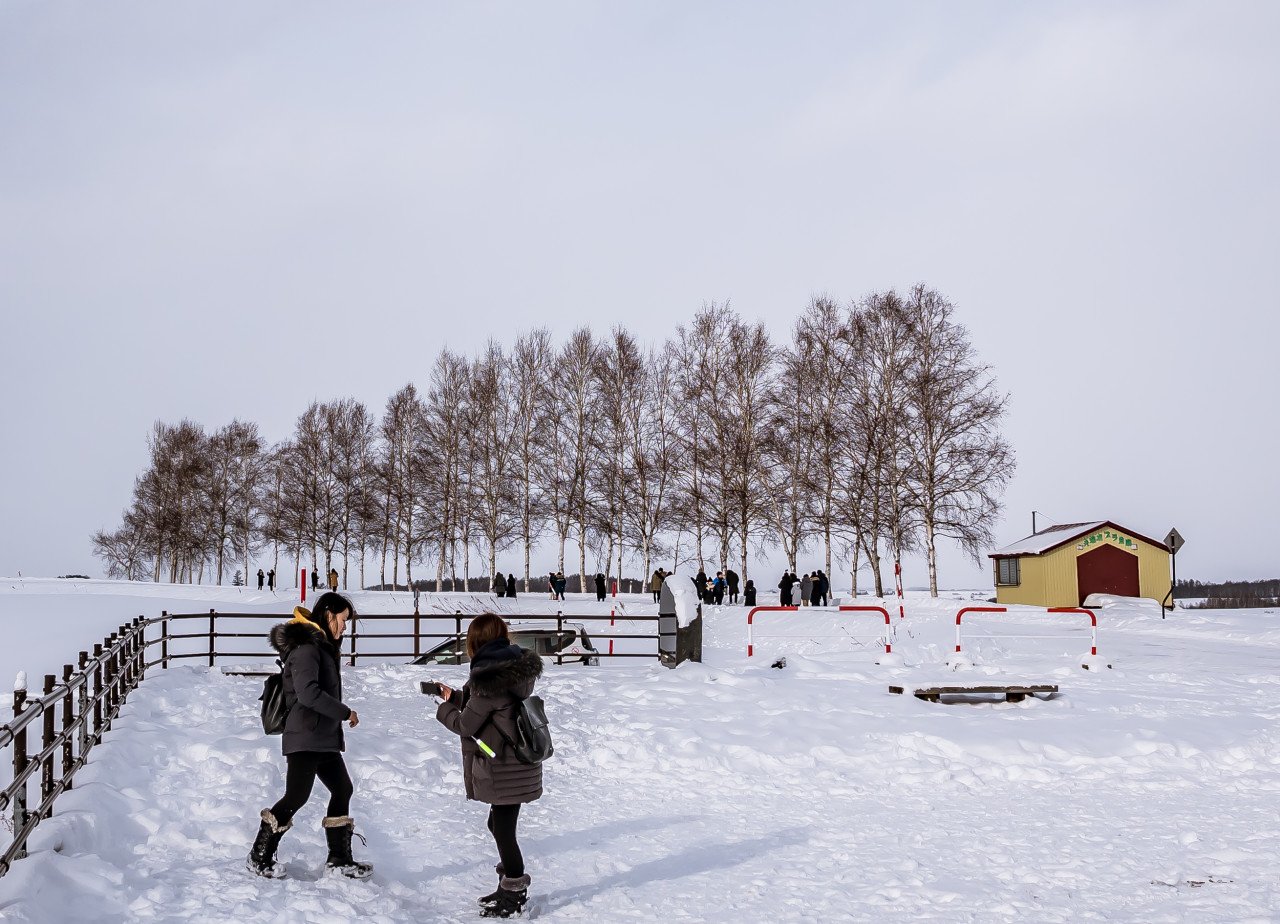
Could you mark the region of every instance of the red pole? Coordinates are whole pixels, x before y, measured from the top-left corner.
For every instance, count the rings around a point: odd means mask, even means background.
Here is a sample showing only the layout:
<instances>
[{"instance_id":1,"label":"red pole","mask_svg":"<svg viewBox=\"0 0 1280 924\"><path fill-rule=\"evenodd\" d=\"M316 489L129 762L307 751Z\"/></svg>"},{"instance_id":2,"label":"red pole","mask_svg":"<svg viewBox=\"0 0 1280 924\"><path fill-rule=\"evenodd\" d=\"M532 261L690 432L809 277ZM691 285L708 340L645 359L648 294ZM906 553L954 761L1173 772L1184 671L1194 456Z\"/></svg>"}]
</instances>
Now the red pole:
<instances>
[{"instance_id":1,"label":"red pole","mask_svg":"<svg viewBox=\"0 0 1280 924\"><path fill-rule=\"evenodd\" d=\"M896 591L899 607L899 618L905 618L903 603L903 593L901 573L901 566L900 561L895 561L895 573Z\"/></svg>"},{"instance_id":2,"label":"red pole","mask_svg":"<svg viewBox=\"0 0 1280 924\"><path fill-rule=\"evenodd\" d=\"M306 602L306 584L307 570L302 567L301 572L300 589L301 587L301 602Z\"/></svg>"}]
</instances>

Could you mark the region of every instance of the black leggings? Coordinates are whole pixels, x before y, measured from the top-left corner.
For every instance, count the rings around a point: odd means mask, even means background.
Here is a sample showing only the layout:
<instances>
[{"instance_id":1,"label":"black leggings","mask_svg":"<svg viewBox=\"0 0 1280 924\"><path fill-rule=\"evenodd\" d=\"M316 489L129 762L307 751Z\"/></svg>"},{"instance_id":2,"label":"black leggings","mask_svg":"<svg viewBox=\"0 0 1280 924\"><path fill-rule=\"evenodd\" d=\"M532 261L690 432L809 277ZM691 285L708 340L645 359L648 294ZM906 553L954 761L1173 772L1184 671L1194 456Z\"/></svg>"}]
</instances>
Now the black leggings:
<instances>
[{"instance_id":1,"label":"black leggings","mask_svg":"<svg viewBox=\"0 0 1280 924\"><path fill-rule=\"evenodd\" d=\"M518 878L524 875L524 861L516 837L516 832L520 808L520 804L512 805L491 805L487 825L494 838L502 865L504 875L509 878Z\"/></svg>"},{"instance_id":2,"label":"black leggings","mask_svg":"<svg viewBox=\"0 0 1280 924\"><path fill-rule=\"evenodd\" d=\"M326 817L339 817L348 815L353 785L341 754L337 752L298 752L287 755L286 790L284 795L271 810L280 825L289 824L293 817L308 801L316 778L331 792Z\"/></svg>"}]
</instances>

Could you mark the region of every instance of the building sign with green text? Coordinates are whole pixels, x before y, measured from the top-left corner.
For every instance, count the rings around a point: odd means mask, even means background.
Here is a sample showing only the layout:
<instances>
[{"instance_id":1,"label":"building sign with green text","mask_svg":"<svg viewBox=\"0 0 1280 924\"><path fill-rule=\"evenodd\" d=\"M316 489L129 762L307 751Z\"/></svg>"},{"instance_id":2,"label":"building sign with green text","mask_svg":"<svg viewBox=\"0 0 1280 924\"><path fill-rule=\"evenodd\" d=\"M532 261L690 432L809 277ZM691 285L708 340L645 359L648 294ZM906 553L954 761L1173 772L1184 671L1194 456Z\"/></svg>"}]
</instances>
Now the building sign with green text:
<instances>
[{"instance_id":1,"label":"building sign with green text","mask_svg":"<svg viewBox=\"0 0 1280 924\"><path fill-rule=\"evenodd\" d=\"M1107 542L1113 543L1128 550L1137 551L1137 543L1133 539L1108 528L1099 530L1092 534L1080 540L1075 548L1082 551L1098 543Z\"/></svg>"}]
</instances>

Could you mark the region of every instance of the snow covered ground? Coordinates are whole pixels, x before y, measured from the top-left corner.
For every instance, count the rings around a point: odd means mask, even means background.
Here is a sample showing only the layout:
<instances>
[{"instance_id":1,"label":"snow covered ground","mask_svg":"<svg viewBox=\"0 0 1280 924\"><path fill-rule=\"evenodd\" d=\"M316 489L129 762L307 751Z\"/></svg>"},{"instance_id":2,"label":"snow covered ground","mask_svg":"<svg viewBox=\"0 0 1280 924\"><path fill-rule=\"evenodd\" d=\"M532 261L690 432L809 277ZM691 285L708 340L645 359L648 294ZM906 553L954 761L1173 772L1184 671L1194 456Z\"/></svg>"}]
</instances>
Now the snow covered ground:
<instances>
[{"instance_id":1,"label":"snow covered ground","mask_svg":"<svg viewBox=\"0 0 1280 924\"><path fill-rule=\"evenodd\" d=\"M1182 611L1162 621L1155 605L1119 601L1099 611L1101 670L1081 671L1088 622L1023 614L974 618L965 647L975 664L952 670L955 611L975 596L957 592L938 602L912 593L893 645L907 666L876 665L870 619L808 612L760 623L756 657L747 660L744 609L725 607L706 611L706 662L670 671L643 660L597 669L575 665L549 668L541 688L555 724L557 754L546 766L547 795L522 815L522 840L533 881L529 917L554 921L680 920L685 921L1280 921L1280 671L1280 618L1275 611ZM153 672L127 702L121 719L32 841L32 854L0 881L0 919L7 921L467 921L475 918L474 897L492 888L493 851L481 806L463 800L456 742L432 720L432 703L415 691L419 678L461 682L465 669L382 664L346 670L348 696L363 720L349 735L348 757L358 789L352 809L377 869L372 881L354 884L318 878L324 855L318 798L302 812L280 848L291 878L264 882L242 871L258 810L279 796L283 759L257 728L257 683L196 666ZM934 682L1056 682L1062 691L1053 699L942 705L887 693L887 687ZM16 591L0 595L0 619L14 616ZM80 615L110 603L93 590ZM1053 638L975 638L979 635L1049 635ZM595 601L570 601L593 613Z\"/></svg>"}]
</instances>

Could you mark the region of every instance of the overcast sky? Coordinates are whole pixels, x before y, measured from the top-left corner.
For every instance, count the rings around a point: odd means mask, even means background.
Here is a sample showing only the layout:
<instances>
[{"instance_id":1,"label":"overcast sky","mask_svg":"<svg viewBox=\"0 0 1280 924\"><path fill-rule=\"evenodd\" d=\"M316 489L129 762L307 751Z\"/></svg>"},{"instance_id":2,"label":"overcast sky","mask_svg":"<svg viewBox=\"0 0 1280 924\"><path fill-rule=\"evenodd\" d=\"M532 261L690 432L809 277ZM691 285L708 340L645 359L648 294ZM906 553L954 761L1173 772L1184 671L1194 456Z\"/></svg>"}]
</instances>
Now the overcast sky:
<instances>
[{"instance_id":1,"label":"overcast sky","mask_svg":"<svg viewBox=\"0 0 1280 924\"><path fill-rule=\"evenodd\" d=\"M64 3L0 0L0 307L5 350L0 369L0 575L102 574L88 536L117 523L143 465L152 421L254 419L270 442L285 438L308 402L353 395L377 409L407 380L422 384L441 345L473 353L487 340L545 324L560 338L579 325L627 327L658 342L708 300L725 300L781 337L812 294L849 298L922 281L947 295L1012 401L1006 430L1020 461L996 535L1001 545L1028 534L1032 508L1059 522L1108 518L1157 538L1176 525L1186 538L1179 577L1276 577L1278 279L1280 3L479 3L455 4ZM946 586L990 586L990 571L946 549L940 571ZM907 584L924 584L923 568L910 567Z\"/></svg>"}]
</instances>

